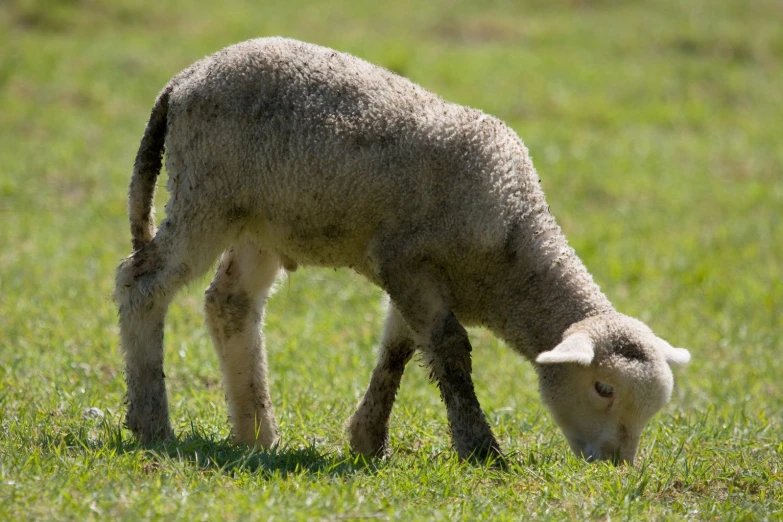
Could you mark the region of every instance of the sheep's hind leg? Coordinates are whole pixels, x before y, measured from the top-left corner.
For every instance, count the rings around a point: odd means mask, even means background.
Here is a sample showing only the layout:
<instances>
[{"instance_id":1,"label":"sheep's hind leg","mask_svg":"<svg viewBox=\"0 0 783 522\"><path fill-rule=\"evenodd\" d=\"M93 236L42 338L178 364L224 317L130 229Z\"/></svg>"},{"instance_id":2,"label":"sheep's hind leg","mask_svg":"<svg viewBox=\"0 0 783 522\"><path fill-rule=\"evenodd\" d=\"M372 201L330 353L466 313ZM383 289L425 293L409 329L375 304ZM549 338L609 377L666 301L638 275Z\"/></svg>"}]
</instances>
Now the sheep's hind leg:
<instances>
[{"instance_id":1,"label":"sheep's hind leg","mask_svg":"<svg viewBox=\"0 0 783 522\"><path fill-rule=\"evenodd\" d=\"M278 441L278 430L271 401L267 376L267 359L262 328L265 305L280 267L280 260L275 254L263 250L250 241L245 241L225 251L212 283L206 291L205 308L207 322L221 366L226 397L235 440L239 443L269 448Z\"/></svg>"},{"instance_id":2,"label":"sheep's hind leg","mask_svg":"<svg viewBox=\"0 0 783 522\"><path fill-rule=\"evenodd\" d=\"M370 384L356 411L348 421L348 433L352 450L369 457L382 456L388 453L388 422L404 370L405 366L414 353L415 345L409 329L394 305L390 302L377 363L373 371Z\"/></svg>"},{"instance_id":3,"label":"sheep's hind leg","mask_svg":"<svg viewBox=\"0 0 783 522\"><path fill-rule=\"evenodd\" d=\"M179 288L206 270L223 247L202 231L197 234L194 225L167 219L151 242L129 256L118 266L114 298L118 306L121 343L126 364L127 402L126 425L144 443L169 438L174 435L170 424L163 366L164 360L163 344L165 315L169 304Z\"/></svg>"}]
</instances>

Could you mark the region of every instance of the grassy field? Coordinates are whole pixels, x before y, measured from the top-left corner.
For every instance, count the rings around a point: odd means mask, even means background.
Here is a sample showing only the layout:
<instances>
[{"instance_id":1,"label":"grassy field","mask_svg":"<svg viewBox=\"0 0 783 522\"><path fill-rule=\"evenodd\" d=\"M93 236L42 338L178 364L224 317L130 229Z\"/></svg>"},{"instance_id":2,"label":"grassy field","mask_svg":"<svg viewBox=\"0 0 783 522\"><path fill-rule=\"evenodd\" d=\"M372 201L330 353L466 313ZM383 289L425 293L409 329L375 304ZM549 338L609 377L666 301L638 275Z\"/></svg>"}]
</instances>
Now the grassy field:
<instances>
[{"instance_id":1,"label":"grassy field","mask_svg":"<svg viewBox=\"0 0 783 522\"><path fill-rule=\"evenodd\" d=\"M564 519L779 520L783 518L783 222L783 6L776 0L617 2L600 0L332 2L154 2L150 0L7 0L0 4L0 519L364 519L426 520L551 518ZM619 310L642 319L673 344L691 348L693 364L678 370L674 400L646 427L636 468L586 463L574 457L538 399L533 368L483 330L471 331L477 392L494 430L512 459L508 472L460 464L450 449L444 407L420 364L410 364L391 422L392 457L366 463L349 452L342 427L369 381L381 319L379 291L347 271L299 270L270 303L267 332L274 402L284 441L276 451L255 453L231 445L219 371L201 315L203 279L179 296L169 313L165 351L172 418L179 440L164 447L140 448L122 426L124 385L115 308L110 298L115 266L130 250L124 203L133 159L154 96L172 75L199 58L236 41L263 35L285 35L341 49L385 66L452 100L498 115L517 130L531 150L552 209L575 248Z\"/></svg>"}]
</instances>

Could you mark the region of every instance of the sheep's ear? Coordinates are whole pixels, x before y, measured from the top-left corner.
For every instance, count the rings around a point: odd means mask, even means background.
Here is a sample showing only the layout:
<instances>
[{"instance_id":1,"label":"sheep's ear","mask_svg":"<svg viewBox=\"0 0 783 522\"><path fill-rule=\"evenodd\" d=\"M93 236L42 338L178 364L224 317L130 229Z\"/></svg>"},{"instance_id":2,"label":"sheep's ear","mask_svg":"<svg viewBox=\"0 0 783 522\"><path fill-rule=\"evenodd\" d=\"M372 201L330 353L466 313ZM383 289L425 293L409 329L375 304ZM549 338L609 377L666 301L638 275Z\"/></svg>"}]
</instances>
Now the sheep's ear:
<instances>
[{"instance_id":1,"label":"sheep's ear","mask_svg":"<svg viewBox=\"0 0 783 522\"><path fill-rule=\"evenodd\" d=\"M594 347L593 342L587 334L580 333L570 335L554 348L538 355L536 362L542 364L575 363L585 366L590 366L594 356Z\"/></svg>"},{"instance_id":2,"label":"sheep's ear","mask_svg":"<svg viewBox=\"0 0 783 522\"><path fill-rule=\"evenodd\" d=\"M657 338L657 347L668 363L679 364L686 364L691 360L691 356L688 350L683 348L677 348L673 347L667 342L661 338Z\"/></svg>"}]
</instances>

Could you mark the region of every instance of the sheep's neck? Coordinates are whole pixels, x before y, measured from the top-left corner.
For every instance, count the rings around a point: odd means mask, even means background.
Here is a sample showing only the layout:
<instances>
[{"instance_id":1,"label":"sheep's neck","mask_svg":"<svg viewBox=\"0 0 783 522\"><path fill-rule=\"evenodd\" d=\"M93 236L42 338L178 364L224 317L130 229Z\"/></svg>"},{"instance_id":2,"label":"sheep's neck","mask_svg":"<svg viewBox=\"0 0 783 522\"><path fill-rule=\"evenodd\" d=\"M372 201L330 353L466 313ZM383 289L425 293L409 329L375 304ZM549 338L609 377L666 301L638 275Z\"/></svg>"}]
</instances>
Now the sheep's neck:
<instances>
[{"instance_id":1,"label":"sheep's neck","mask_svg":"<svg viewBox=\"0 0 783 522\"><path fill-rule=\"evenodd\" d=\"M613 307L573 250L568 246L565 238L549 215L548 221L553 227L545 241L531 240L509 269L508 284L503 301L505 309L500 315L507 317L505 323L497 325L498 334L519 352L531 359L557 345L562 339L562 335L571 325L588 317L614 311Z\"/></svg>"}]
</instances>

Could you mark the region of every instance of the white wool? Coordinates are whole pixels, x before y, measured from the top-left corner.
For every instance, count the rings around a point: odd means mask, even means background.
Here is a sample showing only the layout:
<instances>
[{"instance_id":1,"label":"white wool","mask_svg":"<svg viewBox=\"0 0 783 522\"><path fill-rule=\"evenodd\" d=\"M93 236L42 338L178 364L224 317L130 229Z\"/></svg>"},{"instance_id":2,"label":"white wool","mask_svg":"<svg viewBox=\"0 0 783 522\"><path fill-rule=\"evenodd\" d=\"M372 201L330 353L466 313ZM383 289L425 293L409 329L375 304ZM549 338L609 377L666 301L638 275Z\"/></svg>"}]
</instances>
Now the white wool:
<instances>
[{"instance_id":1,"label":"white wool","mask_svg":"<svg viewBox=\"0 0 783 522\"><path fill-rule=\"evenodd\" d=\"M198 62L173 78L158 96L139 149L130 188L129 209L134 252L118 269L116 290L128 386L128 426L145 441L171 435L161 357L165 309L178 288L206 270L225 251L206 300L207 321L221 361L235 436L239 441L269 446L279 440L267 383L266 353L261 329L266 302L280 267L293 271L299 264L353 268L384 289L392 299L378 362L365 397L348 425L353 448L365 454L382 454L387 446L387 423L404 367L416 347L422 351L446 404L456 449L462 458L484 458L501 453L476 399L470 376L470 345L462 325L484 324L538 366L542 394L575 451L588 457L632 460L643 424L669 397L673 380L665 360L684 361L687 354L659 341L646 326L615 311L566 240L550 212L527 149L511 128L481 111L449 103L404 78L355 57L326 48L282 38L264 38L236 44ZM166 219L156 234L152 212L155 185L165 145L170 197ZM598 378L615 387L611 405L594 393Z\"/></svg>"}]
</instances>

